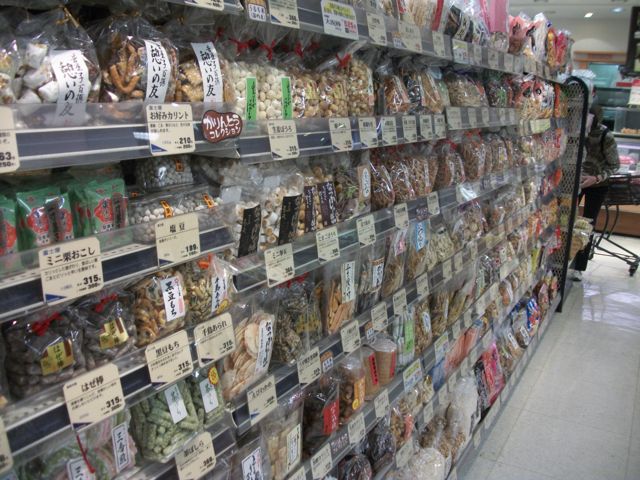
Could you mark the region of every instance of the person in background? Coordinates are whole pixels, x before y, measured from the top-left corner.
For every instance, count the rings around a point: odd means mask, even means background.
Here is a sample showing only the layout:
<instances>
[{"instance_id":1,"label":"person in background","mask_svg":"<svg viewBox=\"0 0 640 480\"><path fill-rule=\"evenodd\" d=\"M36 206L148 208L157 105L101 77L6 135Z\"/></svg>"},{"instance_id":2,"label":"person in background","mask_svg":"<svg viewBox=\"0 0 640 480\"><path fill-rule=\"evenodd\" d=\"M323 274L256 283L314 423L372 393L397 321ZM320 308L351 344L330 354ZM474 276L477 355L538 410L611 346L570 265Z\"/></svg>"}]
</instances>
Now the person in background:
<instances>
[{"instance_id":1,"label":"person in background","mask_svg":"<svg viewBox=\"0 0 640 480\"><path fill-rule=\"evenodd\" d=\"M606 180L619 169L619 157L615 138L610 130L602 123L603 115L601 107L597 105L593 105L590 110L593 120L585 142L586 154L582 167L580 202L584 198L583 216L592 220L594 227L609 187ZM593 234L589 244L576 255L574 280L580 281L582 277L581 273L586 270L592 248Z\"/></svg>"}]
</instances>

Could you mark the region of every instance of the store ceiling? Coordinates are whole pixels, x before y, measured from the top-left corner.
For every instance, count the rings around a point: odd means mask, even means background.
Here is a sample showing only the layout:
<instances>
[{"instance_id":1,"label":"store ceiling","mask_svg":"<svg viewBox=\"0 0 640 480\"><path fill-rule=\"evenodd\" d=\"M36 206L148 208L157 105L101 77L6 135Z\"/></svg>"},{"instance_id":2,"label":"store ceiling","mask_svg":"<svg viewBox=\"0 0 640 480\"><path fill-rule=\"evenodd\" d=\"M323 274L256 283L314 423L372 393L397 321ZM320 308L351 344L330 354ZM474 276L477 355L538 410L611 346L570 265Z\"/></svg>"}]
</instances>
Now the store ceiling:
<instances>
[{"instance_id":1,"label":"store ceiling","mask_svg":"<svg viewBox=\"0 0 640 480\"><path fill-rule=\"evenodd\" d=\"M510 0L510 13L513 15L524 12L531 16L542 11L546 13L548 17L553 20L560 19L583 19L587 21L584 16L588 11L593 13L592 19L597 20L609 19L609 20L622 18L629 19L632 6L640 6L640 0L532 0ZM612 10L617 7L622 7L622 11L617 13Z\"/></svg>"}]
</instances>

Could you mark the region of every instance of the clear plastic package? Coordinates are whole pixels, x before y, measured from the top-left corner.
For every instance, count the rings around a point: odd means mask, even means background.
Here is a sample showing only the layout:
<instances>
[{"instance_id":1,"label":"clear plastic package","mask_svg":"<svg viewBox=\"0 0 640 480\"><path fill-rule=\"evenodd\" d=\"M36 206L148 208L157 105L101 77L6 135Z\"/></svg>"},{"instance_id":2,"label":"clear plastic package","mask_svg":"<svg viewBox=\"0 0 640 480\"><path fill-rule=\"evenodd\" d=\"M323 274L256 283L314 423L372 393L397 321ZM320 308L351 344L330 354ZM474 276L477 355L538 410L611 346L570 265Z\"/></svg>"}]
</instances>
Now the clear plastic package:
<instances>
[{"instance_id":1,"label":"clear plastic package","mask_svg":"<svg viewBox=\"0 0 640 480\"><path fill-rule=\"evenodd\" d=\"M323 314L324 328L326 333L330 335L336 332L349 320L354 316L356 309L357 302L359 262L359 252L356 251L344 258L344 262L335 262L325 267L324 272L323 286L324 290Z\"/></svg>"},{"instance_id":2,"label":"clear plastic package","mask_svg":"<svg viewBox=\"0 0 640 480\"><path fill-rule=\"evenodd\" d=\"M403 285L407 245L407 229L395 231L387 240L387 259L384 268L384 273L381 290L381 298L387 298L393 294Z\"/></svg>"},{"instance_id":3,"label":"clear plastic package","mask_svg":"<svg viewBox=\"0 0 640 480\"><path fill-rule=\"evenodd\" d=\"M191 169L191 163L189 155L174 155L170 156L152 157L144 159L137 159L135 162L135 173L137 185L141 186L148 191L154 191L163 190L169 187L179 186L193 184L193 177Z\"/></svg>"},{"instance_id":4,"label":"clear plastic package","mask_svg":"<svg viewBox=\"0 0 640 480\"><path fill-rule=\"evenodd\" d=\"M225 414L225 406L222 395L221 386L218 373L215 365L201 369L196 369L186 380L198 418L198 421L202 423L204 427L210 427L223 418Z\"/></svg>"},{"instance_id":5,"label":"clear plastic package","mask_svg":"<svg viewBox=\"0 0 640 480\"><path fill-rule=\"evenodd\" d=\"M302 432L303 410L303 395L302 391L296 391L288 398L280 402L275 411L270 414L262 423L262 431L266 439L268 453L271 465L271 472L273 480L283 480L302 462Z\"/></svg>"},{"instance_id":6,"label":"clear plastic package","mask_svg":"<svg viewBox=\"0 0 640 480\"><path fill-rule=\"evenodd\" d=\"M336 376L338 377L340 384L339 390L340 406L339 410L340 414L340 424L343 425L347 423L352 416L364 407L366 388L365 370L363 366L362 360L359 350L347 356L344 360L337 365Z\"/></svg>"}]
</instances>

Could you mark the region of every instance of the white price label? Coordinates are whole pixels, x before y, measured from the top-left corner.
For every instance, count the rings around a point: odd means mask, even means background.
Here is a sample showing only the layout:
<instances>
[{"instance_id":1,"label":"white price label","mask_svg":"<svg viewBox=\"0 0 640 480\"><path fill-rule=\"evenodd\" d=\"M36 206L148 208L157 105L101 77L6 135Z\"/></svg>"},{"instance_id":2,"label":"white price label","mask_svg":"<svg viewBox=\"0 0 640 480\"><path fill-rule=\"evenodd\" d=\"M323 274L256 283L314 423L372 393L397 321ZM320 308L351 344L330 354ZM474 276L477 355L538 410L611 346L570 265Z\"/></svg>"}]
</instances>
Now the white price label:
<instances>
[{"instance_id":1,"label":"white price label","mask_svg":"<svg viewBox=\"0 0 640 480\"><path fill-rule=\"evenodd\" d=\"M352 417L348 424L348 431L349 441L351 445L358 444L364 437L366 433L366 427L363 413L358 413L356 416Z\"/></svg>"},{"instance_id":2,"label":"white price label","mask_svg":"<svg viewBox=\"0 0 640 480\"><path fill-rule=\"evenodd\" d=\"M396 228L401 229L405 229L409 227L409 221L408 208L406 203L402 203L394 206L394 216L395 224Z\"/></svg>"},{"instance_id":3,"label":"white price label","mask_svg":"<svg viewBox=\"0 0 640 480\"><path fill-rule=\"evenodd\" d=\"M300 27L299 22L297 0L269 0L269 10L271 21L274 24L299 29Z\"/></svg>"},{"instance_id":4,"label":"white price label","mask_svg":"<svg viewBox=\"0 0 640 480\"><path fill-rule=\"evenodd\" d=\"M452 275L452 264L451 259L447 259L447 260L443 262L442 267L443 277L443 281L445 282L451 279Z\"/></svg>"},{"instance_id":5,"label":"white price label","mask_svg":"<svg viewBox=\"0 0 640 480\"><path fill-rule=\"evenodd\" d=\"M404 468L407 465L413 454L413 442L410 438L404 445L397 450L395 459L397 468L400 469Z\"/></svg>"},{"instance_id":6,"label":"white price label","mask_svg":"<svg viewBox=\"0 0 640 480\"><path fill-rule=\"evenodd\" d=\"M468 44L465 42L457 39L453 39L452 41L453 57L455 62L463 64L469 64L469 51Z\"/></svg>"},{"instance_id":7,"label":"white price label","mask_svg":"<svg viewBox=\"0 0 640 480\"><path fill-rule=\"evenodd\" d=\"M483 126L489 126L490 124L490 116L489 109L485 107L481 109L482 123Z\"/></svg>"},{"instance_id":8,"label":"white price label","mask_svg":"<svg viewBox=\"0 0 640 480\"><path fill-rule=\"evenodd\" d=\"M389 410L389 402L388 391L385 389L375 398L374 403L374 407L376 418L381 418L385 416Z\"/></svg>"},{"instance_id":9,"label":"white price label","mask_svg":"<svg viewBox=\"0 0 640 480\"><path fill-rule=\"evenodd\" d=\"M353 143L349 118L330 118L329 122L331 141L333 151L349 151L353 149Z\"/></svg>"},{"instance_id":10,"label":"white price label","mask_svg":"<svg viewBox=\"0 0 640 480\"><path fill-rule=\"evenodd\" d=\"M385 117L381 117L382 127L382 145L385 146L392 145L396 145L398 141L397 136L397 128L396 117L387 116Z\"/></svg>"},{"instance_id":11,"label":"white price label","mask_svg":"<svg viewBox=\"0 0 640 480\"><path fill-rule=\"evenodd\" d=\"M495 70L499 68L499 52L493 49L488 49L488 60L489 66L490 68Z\"/></svg>"},{"instance_id":12,"label":"white price label","mask_svg":"<svg viewBox=\"0 0 640 480\"><path fill-rule=\"evenodd\" d=\"M380 14L371 12L367 12L367 22L370 40L374 44L382 46L387 46L387 36L385 23L384 16Z\"/></svg>"},{"instance_id":13,"label":"white price label","mask_svg":"<svg viewBox=\"0 0 640 480\"><path fill-rule=\"evenodd\" d=\"M310 384L320 377L322 372L321 368L319 350L317 346L301 357L297 362L297 366L299 382L302 385Z\"/></svg>"},{"instance_id":14,"label":"white price label","mask_svg":"<svg viewBox=\"0 0 640 480\"><path fill-rule=\"evenodd\" d=\"M433 128L433 119L431 115L420 115L420 140L434 140L435 136Z\"/></svg>"},{"instance_id":15,"label":"white price label","mask_svg":"<svg viewBox=\"0 0 640 480\"><path fill-rule=\"evenodd\" d=\"M354 301L356 297L355 279L356 271L355 265L355 261L349 261L351 262L346 262L341 265L341 287L342 301L346 303Z\"/></svg>"},{"instance_id":16,"label":"white price label","mask_svg":"<svg viewBox=\"0 0 640 480\"><path fill-rule=\"evenodd\" d=\"M365 333L365 337L367 342L370 343L374 341L376 332L374 329L373 324L370 320L369 322L368 322L364 325Z\"/></svg>"},{"instance_id":17,"label":"white price label","mask_svg":"<svg viewBox=\"0 0 640 480\"><path fill-rule=\"evenodd\" d=\"M422 53L422 41L420 29L418 26L409 22L398 20L398 28L400 37L404 48L413 52Z\"/></svg>"},{"instance_id":18,"label":"white price label","mask_svg":"<svg viewBox=\"0 0 640 480\"><path fill-rule=\"evenodd\" d=\"M249 0L246 5L247 9L247 14L250 19L256 21L263 22L267 22L267 11L266 7L262 2L262 0L253 0ZM259 1L262 3L260 4L256 3Z\"/></svg>"},{"instance_id":19,"label":"white price label","mask_svg":"<svg viewBox=\"0 0 640 480\"><path fill-rule=\"evenodd\" d=\"M279 160L298 157L300 153L298 142L296 123L292 120L272 120L267 122L271 154L274 160Z\"/></svg>"},{"instance_id":20,"label":"white price label","mask_svg":"<svg viewBox=\"0 0 640 480\"><path fill-rule=\"evenodd\" d=\"M173 217L167 218L160 220L155 223L155 233L158 264L160 268L179 262L187 261L200 256L200 236L198 219L198 215L193 212Z\"/></svg>"},{"instance_id":21,"label":"white price label","mask_svg":"<svg viewBox=\"0 0 640 480\"><path fill-rule=\"evenodd\" d=\"M299 469L292 475L287 479L289 480L306 480L306 472L304 466Z\"/></svg>"},{"instance_id":22,"label":"white price label","mask_svg":"<svg viewBox=\"0 0 640 480\"><path fill-rule=\"evenodd\" d=\"M241 460L242 474L242 480L264 480L265 477L263 473L263 455L267 455L262 451L262 447L259 446Z\"/></svg>"},{"instance_id":23,"label":"white price label","mask_svg":"<svg viewBox=\"0 0 640 480\"><path fill-rule=\"evenodd\" d=\"M431 192L427 197L427 204L430 215L433 216L440 214L439 196L438 192Z\"/></svg>"},{"instance_id":24,"label":"white price label","mask_svg":"<svg viewBox=\"0 0 640 480\"><path fill-rule=\"evenodd\" d=\"M340 257L340 251L337 227L333 226L328 228L323 229L316 232L316 242L319 261L329 261L334 260Z\"/></svg>"},{"instance_id":25,"label":"white price label","mask_svg":"<svg viewBox=\"0 0 640 480\"><path fill-rule=\"evenodd\" d=\"M188 153L195 151L195 138L193 126L193 121L192 108L190 104L184 104L170 103L168 104L150 104L146 106L146 111L149 143L150 151L153 156Z\"/></svg>"},{"instance_id":26,"label":"white price label","mask_svg":"<svg viewBox=\"0 0 640 480\"><path fill-rule=\"evenodd\" d=\"M133 454L132 453L129 442L128 427L129 425L128 420L113 427L111 431L112 448L114 463L118 473L132 465Z\"/></svg>"},{"instance_id":27,"label":"white price label","mask_svg":"<svg viewBox=\"0 0 640 480\"><path fill-rule=\"evenodd\" d=\"M441 32L433 31L432 34L434 52L436 56L441 57L446 57L445 41L444 36Z\"/></svg>"},{"instance_id":28,"label":"white price label","mask_svg":"<svg viewBox=\"0 0 640 480\"><path fill-rule=\"evenodd\" d=\"M275 386L275 380L273 375L269 375L265 380L247 390L247 395L249 414L251 421L251 425L255 425L277 407L277 398Z\"/></svg>"},{"instance_id":29,"label":"white price label","mask_svg":"<svg viewBox=\"0 0 640 480\"><path fill-rule=\"evenodd\" d=\"M213 10L220 11L224 10L224 0L183 0L186 5L196 6L202 8Z\"/></svg>"},{"instance_id":30,"label":"white price label","mask_svg":"<svg viewBox=\"0 0 640 480\"><path fill-rule=\"evenodd\" d=\"M0 138L2 138L0 150L0 174L14 171L18 169L20 165L15 128L12 110L8 107L0 107L0 124L2 127L0 130Z\"/></svg>"},{"instance_id":31,"label":"white price label","mask_svg":"<svg viewBox=\"0 0 640 480\"><path fill-rule=\"evenodd\" d=\"M403 129L404 139L405 143L413 143L417 142L418 138L417 133L417 124L415 116L403 116L402 121L403 125Z\"/></svg>"},{"instance_id":32,"label":"white price label","mask_svg":"<svg viewBox=\"0 0 640 480\"><path fill-rule=\"evenodd\" d=\"M271 287L282 282L289 280L294 277L295 273L292 245L290 243L275 247L265 250L265 259L267 279L269 287Z\"/></svg>"},{"instance_id":33,"label":"white price label","mask_svg":"<svg viewBox=\"0 0 640 480\"><path fill-rule=\"evenodd\" d=\"M385 330L388 319L387 314L387 308L386 303L380 301L371 311L371 319L373 326L374 330L378 332Z\"/></svg>"},{"instance_id":34,"label":"white price label","mask_svg":"<svg viewBox=\"0 0 640 480\"><path fill-rule=\"evenodd\" d=\"M513 55L508 53L504 53L504 70L508 72L514 72L514 57Z\"/></svg>"},{"instance_id":35,"label":"white price label","mask_svg":"<svg viewBox=\"0 0 640 480\"><path fill-rule=\"evenodd\" d=\"M356 15L354 10L351 6L340 3L336 1L322 0L321 5L323 19L324 33L330 35L354 40L358 40L359 36Z\"/></svg>"},{"instance_id":36,"label":"white price label","mask_svg":"<svg viewBox=\"0 0 640 480\"><path fill-rule=\"evenodd\" d=\"M421 299L425 297L429 294L429 288L428 273L425 273L416 278L416 289L418 297Z\"/></svg>"},{"instance_id":37,"label":"white price label","mask_svg":"<svg viewBox=\"0 0 640 480\"><path fill-rule=\"evenodd\" d=\"M193 367L192 360L187 332L183 330L175 333L168 337L157 341L145 348L145 356L152 384L164 384L171 383L189 374L193 371Z\"/></svg>"},{"instance_id":38,"label":"white price label","mask_svg":"<svg viewBox=\"0 0 640 480\"><path fill-rule=\"evenodd\" d=\"M124 396L117 366L110 363L84 374L65 383L63 390L64 397L71 424L76 428L99 422L124 409Z\"/></svg>"},{"instance_id":39,"label":"white price label","mask_svg":"<svg viewBox=\"0 0 640 480\"><path fill-rule=\"evenodd\" d=\"M353 352L358 349L361 345L361 340L358 322L355 320L353 320L340 330L341 336L342 348L345 353L349 353Z\"/></svg>"},{"instance_id":40,"label":"white price label","mask_svg":"<svg viewBox=\"0 0 640 480\"><path fill-rule=\"evenodd\" d=\"M450 129L460 129L462 124L461 115L461 111L459 107L447 107L446 112L447 120L447 124Z\"/></svg>"},{"instance_id":41,"label":"white price label","mask_svg":"<svg viewBox=\"0 0 640 480\"><path fill-rule=\"evenodd\" d=\"M403 372L403 377L404 391L407 392L410 390L422 380L423 374L421 365L421 361L417 359L408 366Z\"/></svg>"},{"instance_id":42,"label":"white price label","mask_svg":"<svg viewBox=\"0 0 640 480\"><path fill-rule=\"evenodd\" d=\"M374 244L376 240L375 223L373 215L367 215L357 220L357 231L359 243L363 246Z\"/></svg>"},{"instance_id":43,"label":"white price label","mask_svg":"<svg viewBox=\"0 0 640 480\"><path fill-rule=\"evenodd\" d=\"M184 446L183 450L178 452L175 458L179 480L189 480L201 478L213 470L216 464L216 456L212 441L211 433L204 431Z\"/></svg>"},{"instance_id":44,"label":"white price label","mask_svg":"<svg viewBox=\"0 0 640 480\"><path fill-rule=\"evenodd\" d=\"M454 255L453 260L453 268L455 273L458 273L462 271L464 263L463 260L463 256L461 250Z\"/></svg>"},{"instance_id":45,"label":"white price label","mask_svg":"<svg viewBox=\"0 0 640 480\"><path fill-rule=\"evenodd\" d=\"M376 119L373 117L363 117L358 119L359 124L360 140L363 148L377 148L379 143L376 125Z\"/></svg>"},{"instance_id":46,"label":"white price label","mask_svg":"<svg viewBox=\"0 0 640 480\"><path fill-rule=\"evenodd\" d=\"M473 44L473 63L476 65L482 65L483 59L483 50L481 46L477 44Z\"/></svg>"},{"instance_id":47,"label":"white price label","mask_svg":"<svg viewBox=\"0 0 640 480\"><path fill-rule=\"evenodd\" d=\"M434 117L434 126L435 138L438 139L446 138L446 125L445 116L442 114L435 114Z\"/></svg>"},{"instance_id":48,"label":"white price label","mask_svg":"<svg viewBox=\"0 0 640 480\"><path fill-rule=\"evenodd\" d=\"M228 312L203 323L197 325L194 330L194 337L197 354L200 364L204 365L208 363L222 358L236 349L235 337L231 315Z\"/></svg>"},{"instance_id":49,"label":"white price label","mask_svg":"<svg viewBox=\"0 0 640 480\"><path fill-rule=\"evenodd\" d=\"M331 445L328 443L314 455L311 459L311 463L312 477L314 480L318 480L322 479L329 474L333 465L331 450Z\"/></svg>"},{"instance_id":50,"label":"white price label","mask_svg":"<svg viewBox=\"0 0 640 480\"><path fill-rule=\"evenodd\" d=\"M393 296L393 309L394 315L403 315L407 309L407 305L406 292L404 287L396 292Z\"/></svg>"},{"instance_id":51,"label":"white price label","mask_svg":"<svg viewBox=\"0 0 640 480\"><path fill-rule=\"evenodd\" d=\"M47 246L39 250L38 255L43 296L45 303L50 305L66 301L101 290L104 283L101 255L100 244L96 237L88 237L77 240ZM64 223L71 227L71 215L68 211L69 216Z\"/></svg>"}]
</instances>

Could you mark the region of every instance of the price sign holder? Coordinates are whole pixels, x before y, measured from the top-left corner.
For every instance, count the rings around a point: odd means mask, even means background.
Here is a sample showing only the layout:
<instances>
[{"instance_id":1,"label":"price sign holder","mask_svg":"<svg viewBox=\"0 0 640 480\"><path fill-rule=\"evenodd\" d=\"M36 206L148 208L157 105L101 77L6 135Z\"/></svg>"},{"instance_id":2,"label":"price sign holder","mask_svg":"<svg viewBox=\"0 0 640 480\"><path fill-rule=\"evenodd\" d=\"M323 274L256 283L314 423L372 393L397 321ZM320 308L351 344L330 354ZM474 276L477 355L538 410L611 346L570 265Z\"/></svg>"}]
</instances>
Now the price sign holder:
<instances>
[{"instance_id":1,"label":"price sign holder","mask_svg":"<svg viewBox=\"0 0 640 480\"><path fill-rule=\"evenodd\" d=\"M296 123L292 120L272 120L267 123L270 147L273 160L281 160L291 158L298 158L300 151L298 141Z\"/></svg>"},{"instance_id":2,"label":"price sign holder","mask_svg":"<svg viewBox=\"0 0 640 480\"><path fill-rule=\"evenodd\" d=\"M340 248L337 227L334 226L316 231L316 243L318 255L318 260L322 262L326 262L334 260L340 257Z\"/></svg>"},{"instance_id":3,"label":"price sign holder","mask_svg":"<svg viewBox=\"0 0 640 480\"><path fill-rule=\"evenodd\" d=\"M290 243L265 250L265 262L267 278L269 288L281 283L293 278L295 274L295 270L292 246Z\"/></svg>"},{"instance_id":4,"label":"price sign holder","mask_svg":"<svg viewBox=\"0 0 640 480\"><path fill-rule=\"evenodd\" d=\"M8 107L0 107L0 123L1 127L0 132L2 136L2 146L0 149L0 173L6 173L14 171L18 169L20 164L13 114L12 110Z\"/></svg>"},{"instance_id":5,"label":"price sign holder","mask_svg":"<svg viewBox=\"0 0 640 480\"><path fill-rule=\"evenodd\" d=\"M277 407L277 398L275 386L275 380L273 375L269 375L266 379L247 390L247 397L249 413L252 427L258 423Z\"/></svg>"},{"instance_id":6,"label":"price sign holder","mask_svg":"<svg viewBox=\"0 0 640 480\"><path fill-rule=\"evenodd\" d=\"M376 148L379 146L379 142L377 130L376 119L373 117L362 117L358 118L359 125L360 141L363 148Z\"/></svg>"},{"instance_id":7,"label":"price sign holder","mask_svg":"<svg viewBox=\"0 0 640 480\"><path fill-rule=\"evenodd\" d=\"M162 268L178 262L186 261L197 258L200 254L200 236L198 218L196 213L193 212L160 220L155 223L156 250L157 252L158 266Z\"/></svg>"},{"instance_id":8,"label":"price sign holder","mask_svg":"<svg viewBox=\"0 0 640 480\"><path fill-rule=\"evenodd\" d=\"M154 156L189 153L195 151L195 137L193 125L193 116L191 104L185 104L169 103L167 104L150 104L146 106L146 113L150 153Z\"/></svg>"},{"instance_id":9,"label":"price sign holder","mask_svg":"<svg viewBox=\"0 0 640 480\"><path fill-rule=\"evenodd\" d=\"M353 143L351 131L351 127L349 118L329 118L329 122L331 141L333 151L339 152L342 151L349 151L353 149Z\"/></svg>"}]
</instances>

